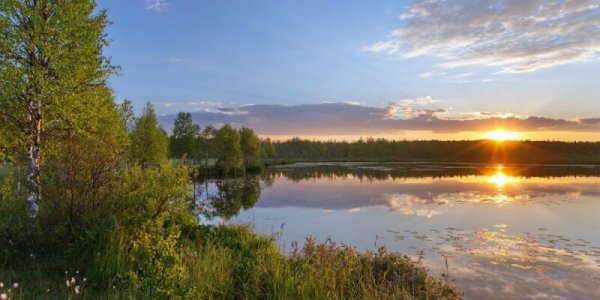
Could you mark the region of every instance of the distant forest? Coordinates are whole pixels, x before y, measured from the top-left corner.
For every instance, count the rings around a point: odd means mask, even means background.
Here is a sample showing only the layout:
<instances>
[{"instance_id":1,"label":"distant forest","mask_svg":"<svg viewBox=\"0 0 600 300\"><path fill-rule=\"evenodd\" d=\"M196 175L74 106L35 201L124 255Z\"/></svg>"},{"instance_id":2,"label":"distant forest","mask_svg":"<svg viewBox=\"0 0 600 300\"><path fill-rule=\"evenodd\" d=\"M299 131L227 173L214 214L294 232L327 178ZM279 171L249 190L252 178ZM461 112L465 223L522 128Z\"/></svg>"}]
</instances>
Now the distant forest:
<instances>
[{"instance_id":1,"label":"distant forest","mask_svg":"<svg viewBox=\"0 0 600 300\"><path fill-rule=\"evenodd\" d=\"M600 164L600 142L521 141L470 140L454 141L424 140L420 141L392 140L368 138L355 141L322 141L294 138L284 141L277 141L261 138L250 128L244 127L236 129L227 124L219 128L208 126L203 128L193 123L191 113L180 112L175 120L172 134L167 140L170 158L187 158L204 165L203 171L211 171L207 166L213 166L224 175L242 174L246 171L260 171L264 169L265 163L270 164L304 161L356 161L439 162L497 163L557 164ZM125 115L132 115L131 102L123 102L129 112ZM144 154L149 149L143 149Z\"/></svg>"},{"instance_id":2,"label":"distant forest","mask_svg":"<svg viewBox=\"0 0 600 300\"><path fill-rule=\"evenodd\" d=\"M270 157L282 162L289 161L422 161L449 162L498 163L529 163L552 164L600 164L600 142L570 142L548 141L507 141L499 142L491 140L457 141L399 141L380 139L361 139L355 142L335 141L318 141L295 138L290 140L272 142L274 147L274 155Z\"/></svg>"}]
</instances>

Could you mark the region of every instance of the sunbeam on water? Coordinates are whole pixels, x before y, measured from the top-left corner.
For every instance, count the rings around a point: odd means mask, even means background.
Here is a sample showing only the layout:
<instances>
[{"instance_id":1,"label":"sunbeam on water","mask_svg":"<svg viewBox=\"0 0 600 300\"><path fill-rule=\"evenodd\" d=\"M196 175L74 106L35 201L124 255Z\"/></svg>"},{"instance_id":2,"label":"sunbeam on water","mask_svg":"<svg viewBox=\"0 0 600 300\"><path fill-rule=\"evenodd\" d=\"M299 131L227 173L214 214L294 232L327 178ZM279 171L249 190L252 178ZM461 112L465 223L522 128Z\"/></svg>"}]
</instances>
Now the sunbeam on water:
<instances>
[{"instance_id":1,"label":"sunbeam on water","mask_svg":"<svg viewBox=\"0 0 600 300\"><path fill-rule=\"evenodd\" d=\"M516 178L505 175L502 170L502 167L498 167L498 170L496 174L492 176L490 176L489 181L495 184L498 189L501 190L506 184L511 183L516 181Z\"/></svg>"}]
</instances>

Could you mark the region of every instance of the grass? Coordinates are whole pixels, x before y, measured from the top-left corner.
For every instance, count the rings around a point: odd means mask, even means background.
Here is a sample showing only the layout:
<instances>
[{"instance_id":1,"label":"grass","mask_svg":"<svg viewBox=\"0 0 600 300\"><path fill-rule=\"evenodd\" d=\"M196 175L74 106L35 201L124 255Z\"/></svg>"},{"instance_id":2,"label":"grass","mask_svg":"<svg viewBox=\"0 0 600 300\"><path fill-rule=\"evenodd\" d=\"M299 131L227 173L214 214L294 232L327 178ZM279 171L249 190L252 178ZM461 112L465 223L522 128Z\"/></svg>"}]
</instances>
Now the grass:
<instances>
[{"instance_id":1,"label":"grass","mask_svg":"<svg viewBox=\"0 0 600 300\"><path fill-rule=\"evenodd\" d=\"M180 284L177 294L159 296L150 289L136 289L119 275L126 273L126 264L121 263L119 257L125 256L118 243L98 249L98 259L94 262L83 262L68 260L57 255L40 258L31 257L28 261L9 268L0 268L0 281L7 285L17 281L20 286L17 292L13 289L11 299L152 299L160 298L227 299L457 299L461 297L461 291L443 281L432 278L420 263L399 254L387 251L383 248L370 252L358 252L354 248L329 241L321 242L308 238L302 247L293 245L289 254L285 255L276 245L275 238L258 235L245 226L200 226L184 229L179 244L186 275ZM76 285L80 286L80 294L75 294L74 285L68 287L65 282L76 276ZM104 278L93 274L103 268L105 274L113 274L113 278ZM90 276L84 284L85 273ZM105 251L112 247L115 251Z\"/></svg>"},{"instance_id":2,"label":"grass","mask_svg":"<svg viewBox=\"0 0 600 300\"><path fill-rule=\"evenodd\" d=\"M220 270L227 270L231 276L223 276L217 285L210 284L200 290L217 292L214 294L206 294L207 298L272 299L455 299L460 297L460 291L449 285L428 275L427 270L418 263L408 257L381 248L373 252L362 253L349 246L337 244L331 241L319 242L309 237L301 248L294 244L289 255L285 256L277 248L272 237L257 236L245 226L225 227L208 228L208 234L204 234L203 246L195 259L198 265L206 265L195 270L204 270L210 266ZM203 276L201 271L197 276Z\"/></svg>"}]
</instances>

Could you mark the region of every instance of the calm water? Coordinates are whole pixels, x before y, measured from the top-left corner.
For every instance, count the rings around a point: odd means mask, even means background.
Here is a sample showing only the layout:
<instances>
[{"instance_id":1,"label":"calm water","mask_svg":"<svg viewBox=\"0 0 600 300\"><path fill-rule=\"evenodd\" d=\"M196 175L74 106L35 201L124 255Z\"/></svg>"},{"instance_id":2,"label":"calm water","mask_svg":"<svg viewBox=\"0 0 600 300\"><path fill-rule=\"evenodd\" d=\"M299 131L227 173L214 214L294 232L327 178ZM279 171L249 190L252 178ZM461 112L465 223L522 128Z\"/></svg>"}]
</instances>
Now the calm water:
<instances>
[{"instance_id":1,"label":"calm water","mask_svg":"<svg viewBox=\"0 0 600 300\"><path fill-rule=\"evenodd\" d=\"M446 271L455 283L462 288L467 299L495 298L500 299L540 298L545 299L600 299L600 166L494 166L451 164L422 164L324 163L320 164L297 164L272 168L261 175L244 179L211 181L201 184L204 213L212 222L251 223L258 232L269 234L281 231L280 245L284 250L293 241L302 241L308 235L350 244L362 250L383 246L419 258L437 277Z\"/></svg>"}]
</instances>

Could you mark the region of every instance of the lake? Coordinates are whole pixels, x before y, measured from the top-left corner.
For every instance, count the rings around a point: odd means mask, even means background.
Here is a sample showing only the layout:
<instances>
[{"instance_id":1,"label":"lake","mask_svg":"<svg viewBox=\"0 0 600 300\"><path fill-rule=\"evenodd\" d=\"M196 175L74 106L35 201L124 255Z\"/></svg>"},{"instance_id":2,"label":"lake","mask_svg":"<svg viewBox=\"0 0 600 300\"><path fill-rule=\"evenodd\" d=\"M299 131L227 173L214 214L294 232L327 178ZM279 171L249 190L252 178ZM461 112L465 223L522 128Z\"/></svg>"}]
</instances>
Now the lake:
<instances>
[{"instance_id":1,"label":"lake","mask_svg":"<svg viewBox=\"0 0 600 300\"><path fill-rule=\"evenodd\" d=\"M600 299L600 166L439 164L426 163L300 163L272 167L260 175L248 176L244 179L210 180L200 183L197 188L205 222L246 223L254 227L257 232L276 235L281 248L285 251L293 240L301 242L308 236L350 244L361 250L372 250L382 246L419 259L437 277L445 275L463 290L466 299L496 298L507 299L537 298L544 299Z\"/></svg>"}]
</instances>

